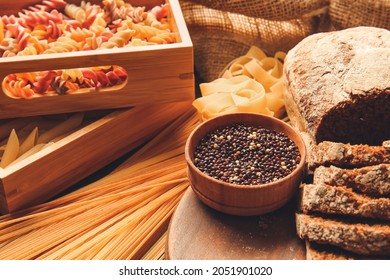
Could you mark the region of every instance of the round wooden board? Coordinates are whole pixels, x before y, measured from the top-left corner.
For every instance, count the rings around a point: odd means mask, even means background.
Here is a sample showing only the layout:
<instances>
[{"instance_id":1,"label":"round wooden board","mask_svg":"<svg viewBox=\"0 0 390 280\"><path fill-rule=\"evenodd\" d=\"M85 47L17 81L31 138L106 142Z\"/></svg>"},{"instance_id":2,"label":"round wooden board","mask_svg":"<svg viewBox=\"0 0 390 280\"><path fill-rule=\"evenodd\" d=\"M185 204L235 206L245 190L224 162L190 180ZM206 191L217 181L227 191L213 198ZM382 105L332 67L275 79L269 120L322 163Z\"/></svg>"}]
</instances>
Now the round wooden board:
<instances>
[{"instance_id":1,"label":"round wooden board","mask_svg":"<svg viewBox=\"0 0 390 280\"><path fill-rule=\"evenodd\" d=\"M255 259L282 260L305 259L305 251L304 242L297 237L295 228L294 207L294 201L274 212L265 215L249 217L243 217L227 215L216 211L203 204L196 196L190 187L188 188L173 215L169 225L166 249L166 258L172 260L240 260L244 259L251 260Z\"/></svg>"}]
</instances>

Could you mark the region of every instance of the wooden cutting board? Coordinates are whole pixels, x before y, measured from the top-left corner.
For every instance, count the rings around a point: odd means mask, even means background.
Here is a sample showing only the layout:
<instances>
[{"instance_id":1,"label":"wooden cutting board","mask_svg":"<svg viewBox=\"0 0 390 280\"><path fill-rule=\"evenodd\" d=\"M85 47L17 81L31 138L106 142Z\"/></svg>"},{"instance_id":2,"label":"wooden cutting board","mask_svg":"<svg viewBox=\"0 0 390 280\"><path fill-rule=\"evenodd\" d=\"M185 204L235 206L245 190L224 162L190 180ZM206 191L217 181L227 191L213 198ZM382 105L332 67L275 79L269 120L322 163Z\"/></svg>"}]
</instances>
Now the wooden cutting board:
<instances>
[{"instance_id":1,"label":"wooden cutting board","mask_svg":"<svg viewBox=\"0 0 390 280\"><path fill-rule=\"evenodd\" d=\"M295 220L294 215L295 201L274 212L265 215L249 217L243 217L227 215L216 211L203 204L196 196L190 187L188 188L173 215L169 227L166 248L166 258L172 260L220 260L259 259L280 260L305 259L305 251L304 242L297 237L295 229Z\"/></svg>"}]
</instances>

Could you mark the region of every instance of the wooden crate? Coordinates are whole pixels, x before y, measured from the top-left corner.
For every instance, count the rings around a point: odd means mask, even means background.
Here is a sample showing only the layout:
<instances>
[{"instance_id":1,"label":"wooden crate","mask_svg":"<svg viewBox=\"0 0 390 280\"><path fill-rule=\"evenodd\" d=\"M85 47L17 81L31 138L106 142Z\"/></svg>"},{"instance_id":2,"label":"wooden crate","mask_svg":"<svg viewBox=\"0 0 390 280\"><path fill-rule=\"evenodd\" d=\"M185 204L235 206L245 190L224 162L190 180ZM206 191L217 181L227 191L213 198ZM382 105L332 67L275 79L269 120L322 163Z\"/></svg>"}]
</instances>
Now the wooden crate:
<instances>
[{"instance_id":1,"label":"wooden crate","mask_svg":"<svg viewBox=\"0 0 390 280\"><path fill-rule=\"evenodd\" d=\"M158 104L150 106L140 106L129 109L123 109L117 110L91 123L66 137L38 152L16 163L5 168L0 168L0 213L12 212L44 201L63 191L77 182L105 166L109 163L130 151L154 136L168 123L187 111L191 106L191 102L168 103Z\"/></svg>"},{"instance_id":2,"label":"wooden crate","mask_svg":"<svg viewBox=\"0 0 390 280\"><path fill-rule=\"evenodd\" d=\"M170 11L169 20L176 34L176 43L162 45L142 46L130 48L122 48L73 52L52 54L46 54L0 58L0 81L2 82L7 75L14 73L33 72L38 71L79 68L110 65L117 65L123 67L127 72L128 76L127 83L123 88L104 92L96 92L55 96L50 96L28 99L17 99L10 97L0 87L0 118L8 118L26 116L51 114L112 108L120 108L148 104L194 100L193 46L185 24L178 0L125 0L136 6L144 6L151 7L165 3L170 3ZM1 10L0 15L6 15L15 14L29 5L40 3L36 0L24 0L12 1L0 0ZM68 0L65 2L79 4L81 1ZM91 3L102 3L97 0L90 0Z\"/></svg>"}]
</instances>

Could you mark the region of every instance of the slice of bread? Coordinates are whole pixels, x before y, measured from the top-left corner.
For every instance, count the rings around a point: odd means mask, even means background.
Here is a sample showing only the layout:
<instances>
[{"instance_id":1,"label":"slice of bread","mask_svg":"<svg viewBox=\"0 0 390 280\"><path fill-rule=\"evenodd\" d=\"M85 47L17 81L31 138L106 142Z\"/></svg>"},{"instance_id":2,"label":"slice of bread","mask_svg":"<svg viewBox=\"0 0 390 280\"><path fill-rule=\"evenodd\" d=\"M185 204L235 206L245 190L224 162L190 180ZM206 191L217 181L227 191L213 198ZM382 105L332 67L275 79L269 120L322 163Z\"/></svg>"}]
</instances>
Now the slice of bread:
<instances>
[{"instance_id":1,"label":"slice of bread","mask_svg":"<svg viewBox=\"0 0 390 280\"><path fill-rule=\"evenodd\" d=\"M390 259L390 256L364 256L352 253L337 247L325 244L320 244L312 242L306 241L306 259L309 260L386 260Z\"/></svg>"},{"instance_id":2,"label":"slice of bread","mask_svg":"<svg viewBox=\"0 0 390 280\"><path fill-rule=\"evenodd\" d=\"M349 188L341 186L336 187L323 184L302 184L300 187L300 208L303 213L318 212L328 214L333 214L346 215L369 218L390 220L390 198L374 198L369 196L356 193Z\"/></svg>"},{"instance_id":3,"label":"slice of bread","mask_svg":"<svg viewBox=\"0 0 390 280\"><path fill-rule=\"evenodd\" d=\"M383 144L382 146L371 146L363 144L355 145L326 141L325 141L311 147L312 149L308 157L308 167L311 171L320 166L328 166L332 165L344 168L355 168L380 164L385 163L390 163L390 149ZM387 141L383 142L387 144Z\"/></svg>"},{"instance_id":4,"label":"slice of bread","mask_svg":"<svg viewBox=\"0 0 390 280\"><path fill-rule=\"evenodd\" d=\"M296 213L296 223L297 233L300 238L313 242L333 245L354 253L368 256L371 255L390 255L390 227L389 223L382 223L358 222L354 220L344 220L333 218L328 218L300 213Z\"/></svg>"},{"instance_id":5,"label":"slice of bread","mask_svg":"<svg viewBox=\"0 0 390 280\"><path fill-rule=\"evenodd\" d=\"M378 196L390 197L390 164L378 164L380 165L368 166L360 168L350 169L339 168L334 166L327 167L321 166L314 171L313 184L325 184L335 186L346 186L351 188L355 191L371 195Z\"/></svg>"}]
</instances>

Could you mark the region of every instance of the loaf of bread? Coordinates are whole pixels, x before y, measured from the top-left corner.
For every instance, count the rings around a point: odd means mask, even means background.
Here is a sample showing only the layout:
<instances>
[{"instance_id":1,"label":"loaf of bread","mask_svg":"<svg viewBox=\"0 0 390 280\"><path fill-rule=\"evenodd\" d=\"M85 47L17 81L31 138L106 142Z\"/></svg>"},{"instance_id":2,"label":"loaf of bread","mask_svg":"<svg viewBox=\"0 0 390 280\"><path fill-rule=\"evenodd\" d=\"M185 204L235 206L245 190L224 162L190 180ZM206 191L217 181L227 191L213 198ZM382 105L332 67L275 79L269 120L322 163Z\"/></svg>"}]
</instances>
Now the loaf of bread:
<instances>
[{"instance_id":1,"label":"loaf of bread","mask_svg":"<svg viewBox=\"0 0 390 280\"><path fill-rule=\"evenodd\" d=\"M333 166L327 167L321 166L315 169L313 179L313 184L319 185L320 184L325 184L335 186L346 186L357 192L375 196L390 197L390 164L380 164L372 166L367 166L359 168L349 169L341 168Z\"/></svg>"},{"instance_id":2,"label":"loaf of bread","mask_svg":"<svg viewBox=\"0 0 390 280\"><path fill-rule=\"evenodd\" d=\"M302 184L300 187L300 210L305 213L318 212L325 214L333 214L372 218L379 219L390 220L390 198L373 198L369 196L358 194L346 187L340 186L336 187L323 184Z\"/></svg>"},{"instance_id":3,"label":"loaf of bread","mask_svg":"<svg viewBox=\"0 0 390 280\"><path fill-rule=\"evenodd\" d=\"M300 213L296 213L296 224L298 236L302 239L322 244L328 244L336 246L357 254L366 255L390 255L390 227L389 223L378 223L349 221L345 219L341 220L329 217L328 218Z\"/></svg>"},{"instance_id":4,"label":"loaf of bread","mask_svg":"<svg viewBox=\"0 0 390 280\"><path fill-rule=\"evenodd\" d=\"M328 166L332 165L340 167L349 168L360 167L380 164L385 163L390 163L390 149L383 145L377 146L372 146L364 144L355 144L357 145L346 144L338 142L325 141L316 145L312 145L307 160L308 169L313 170L320 166Z\"/></svg>"},{"instance_id":5,"label":"loaf of bread","mask_svg":"<svg viewBox=\"0 0 390 280\"><path fill-rule=\"evenodd\" d=\"M284 71L286 87L286 109L293 126L310 134L316 144L325 141L342 142L342 143L379 145L385 140L390 139L390 31L383 29L371 27L357 27L339 31L314 34L304 39L288 52L284 65Z\"/></svg>"}]
</instances>

